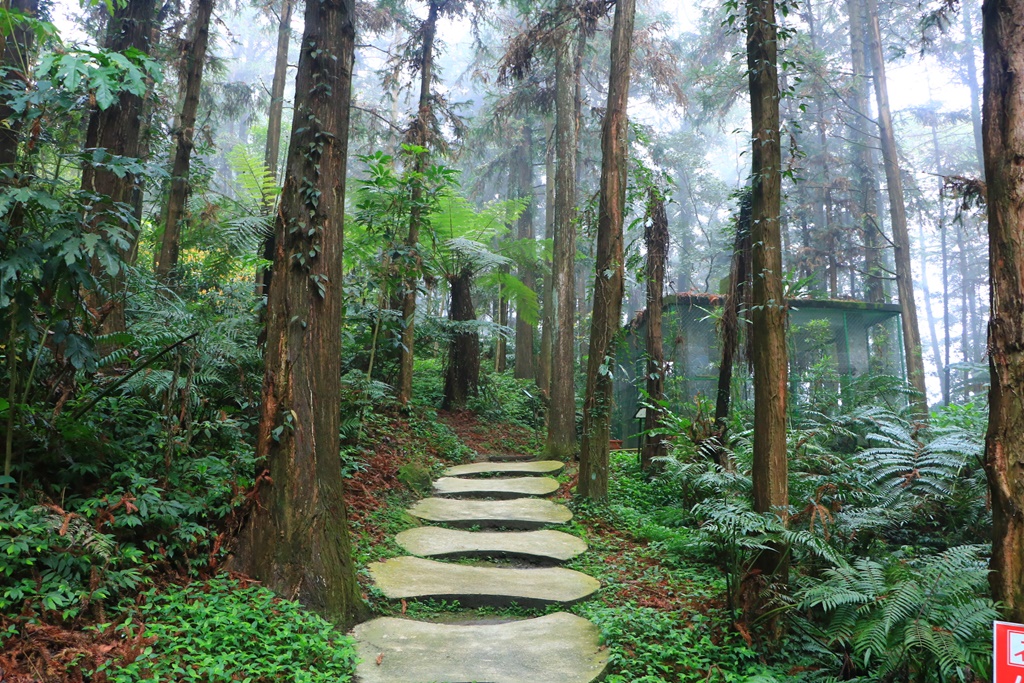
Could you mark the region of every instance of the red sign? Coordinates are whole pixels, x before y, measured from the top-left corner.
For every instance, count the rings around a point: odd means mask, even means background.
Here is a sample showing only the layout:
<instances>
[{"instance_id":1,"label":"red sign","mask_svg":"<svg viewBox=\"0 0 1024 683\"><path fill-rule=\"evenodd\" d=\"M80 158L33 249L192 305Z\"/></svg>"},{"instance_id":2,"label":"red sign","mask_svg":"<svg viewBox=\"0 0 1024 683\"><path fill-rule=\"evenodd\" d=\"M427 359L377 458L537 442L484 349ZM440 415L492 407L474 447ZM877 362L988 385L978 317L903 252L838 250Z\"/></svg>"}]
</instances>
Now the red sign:
<instances>
[{"instance_id":1,"label":"red sign","mask_svg":"<svg viewBox=\"0 0 1024 683\"><path fill-rule=\"evenodd\" d=\"M994 657L994 668L993 683L1024 683L1024 624L996 621L994 625L993 647Z\"/></svg>"}]
</instances>

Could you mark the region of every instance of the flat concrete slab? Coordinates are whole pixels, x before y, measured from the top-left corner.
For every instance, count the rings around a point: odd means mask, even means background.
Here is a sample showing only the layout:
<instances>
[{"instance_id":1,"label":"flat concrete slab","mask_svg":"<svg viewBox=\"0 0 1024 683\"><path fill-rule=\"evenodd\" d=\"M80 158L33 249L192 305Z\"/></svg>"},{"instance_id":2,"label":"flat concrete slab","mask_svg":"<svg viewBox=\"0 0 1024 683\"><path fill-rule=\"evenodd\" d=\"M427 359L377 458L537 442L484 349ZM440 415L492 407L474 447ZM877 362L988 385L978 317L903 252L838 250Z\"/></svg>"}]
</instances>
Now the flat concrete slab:
<instances>
[{"instance_id":1,"label":"flat concrete slab","mask_svg":"<svg viewBox=\"0 0 1024 683\"><path fill-rule=\"evenodd\" d=\"M356 680L362 683L590 683L600 677L607 665L608 651L600 649L598 627L582 618L566 613L556 613L537 618L495 625L451 625L427 623L395 618L379 618L359 625L354 630L360 662L356 671Z\"/></svg>"},{"instance_id":2,"label":"flat concrete slab","mask_svg":"<svg viewBox=\"0 0 1024 683\"><path fill-rule=\"evenodd\" d=\"M496 474L551 474L561 471L565 465L559 461L548 460L546 461L520 462L484 462L464 464L451 467L444 471L444 476L466 476Z\"/></svg>"},{"instance_id":3,"label":"flat concrete slab","mask_svg":"<svg viewBox=\"0 0 1024 683\"><path fill-rule=\"evenodd\" d=\"M433 527L418 527L398 533L394 540L407 552L416 556L434 558L459 557L515 557L535 560L566 561L588 550L586 542L576 536L553 530L546 530L519 532L474 532Z\"/></svg>"},{"instance_id":4,"label":"flat concrete slab","mask_svg":"<svg viewBox=\"0 0 1024 683\"><path fill-rule=\"evenodd\" d=\"M600 584L596 579L577 571L561 568L514 569L453 564L415 557L398 557L382 562L371 563L368 568L376 586L390 599L423 599L458 600L461 606L500 606L515 603L525 606L542 606L555 603L570 604L586 598L598 590Z\"/></svg>"},{"instance_id":5,"label":"flat concrete slab","mask_svg":"<svg viewBox=\"0 0 1024 683\"><path fill-rule=\"evenodd\" d=\"M501 527L519 529L536 529L549 524L561 524L572 520L572 513L567 507L545 500L529 498L521 498L510 500L480 501L439 498L427 498L419 501L408 510L409 515L428 521L443 523L455 526Z\"/></svg>"},{"instance_id":6,"label":"flat concrete slab","mask_svg":"<svg viewBox=\"0 0 1024 683\"><path fill-rule=\"evenodd\" d=\"M516 498L524 496L542 496L551 494L558 490L559 484L557 480L551 477L532 477L468 479L453 477L442 477L434 482L433 487L436 495L461 497Z\"/></svg>"}]
</instances>

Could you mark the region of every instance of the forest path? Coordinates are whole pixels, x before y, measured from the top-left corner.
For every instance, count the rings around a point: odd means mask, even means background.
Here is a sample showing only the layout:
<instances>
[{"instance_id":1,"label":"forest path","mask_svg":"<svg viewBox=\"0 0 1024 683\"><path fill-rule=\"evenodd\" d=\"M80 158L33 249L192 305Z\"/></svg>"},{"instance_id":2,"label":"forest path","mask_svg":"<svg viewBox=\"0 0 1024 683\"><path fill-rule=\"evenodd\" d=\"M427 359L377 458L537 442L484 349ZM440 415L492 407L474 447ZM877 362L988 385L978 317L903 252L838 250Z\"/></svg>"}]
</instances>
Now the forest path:
<instances>
[{"instance_id":1,"label":"forest path","mask_svg":"<svg viewBox=\"0 0 1024 683\"><path fill-rule=\"evenodd\" d=\"M507 529L533 529L568 522L573 516L566 507L538 497L557 490L557 481L544 475L561 470L561 462L518 460L514 463L490 461L449 468L433 487L438 497L420 500L408 513L426 521L473 528L470 532L435 526L418 527L397 535L396 542L411 555L371 564L370 571L378 588L390 599L430 598L459 601L461 606L480 606L568 604L586 598L599 588L599 582L583 573L554 566L586 551L585 541L556 530L512 531ZM584 619L562 611L536 618L520 619L474 616L439 624L384 616L354 628L360 661L355 678L363 683L588 683L600 677L607 665L607 653L600 647L598 626ZM486 558L472 565L424 558L471 558ZM512 490L522 497L506 499ZM498 531L477 531L478 526ZM468 501L462 497L486 498Z\"/></svg>"}]
</instances>

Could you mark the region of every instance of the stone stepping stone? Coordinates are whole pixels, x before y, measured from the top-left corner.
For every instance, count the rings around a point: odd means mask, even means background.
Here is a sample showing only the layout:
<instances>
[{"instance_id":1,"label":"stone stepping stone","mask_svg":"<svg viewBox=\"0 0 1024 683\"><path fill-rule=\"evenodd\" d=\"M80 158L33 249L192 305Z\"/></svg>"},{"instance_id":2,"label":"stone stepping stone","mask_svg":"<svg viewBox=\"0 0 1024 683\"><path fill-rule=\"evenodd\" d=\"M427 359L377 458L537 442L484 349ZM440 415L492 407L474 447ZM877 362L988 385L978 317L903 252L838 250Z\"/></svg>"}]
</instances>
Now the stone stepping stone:
<instances>
[{"instance_id":1,"label":"stone stepping stone","mask_svg":"<svg viewBox=\"0 0 1024 683\"><path fill-rule=\"evenodd\" d=\"M417 527L397 534L395 541L409 554L424 557L440 558L465 556L482 557L498 556L524 558L534 560L567 561L586 551L587 545L582 539L566 533L550 530L519 532L473 532L435 527Z\"/></svg>"},{"instance_id":2,"label":"stone stepping stone","mask_svg":"<svg viewBox=\"0 0 1024 683\"><path fill-rule=\"evenodd\" d=\"M551 474L561 471L564 467L564 462L548 460L546 461L522 462L480 462L454 466L445 470L444 475L449 477L462 476L469 476L485 474Z\"/></svg>"},{"instance_id":3,"label":"stone stepping stone","mask_svg":"<svg viewBox=\"0 0 1024 683\"><path fill-rule=\"evenodd\" d=\"M549 477L534 477L468 479L453 477L443 477L434 482L433 486L435 494L446 496L505 498L518 498L522 496L542 496L551 494L558 490L559 484L556 479Z\"/></svg>"},{"instance_id":4,"label":"stone stepping stone","mask_svg":"<svg viewBox=\"0 0 1024 683\"><path fill-rule=\"evenodd\" d=\"M572 513L567 507L547 500L528 498L521 498L510 500L482 501L439 498L427 498L419 501L406 511L412 516L431 522L445 523L454 526L469 526L500 527L522 529L536 529L549 524L561 524L572 520Z\"/></svg>"},{"instance_id":5,"label":"stone stepping stone","mask_svg":"<svg viewBox=\"0 0 1024 683\"><path fill-rule=\"evenodd\" d=\"M569 604L579 601L593 594L601 586L597 580L583 573L563 568L545 568L515 569L462 565L406 556L369 564L368 568L376 586L389 599L418 599L431 598L449 601L458 600L461 606L503 606L514 602L522 606L539 607L554 603Z\"/></svg>"},{"instance_id":6,"label":"stone stepping stone","mask_svg":"<svg viewBox=\"0 0 1024 683\"><path fill-rule=\"evenodd\" d=\"M375 619L357 626L353 631L360 661L355 678L362 683L465 683L470 681L492 683L589 683L598 679L607 665L608 652L599 648L599 628L585 619L566 613L556 613L537 618L500 624L472 625L435 624L388 617Z\"/></svg>"}]
</instances>

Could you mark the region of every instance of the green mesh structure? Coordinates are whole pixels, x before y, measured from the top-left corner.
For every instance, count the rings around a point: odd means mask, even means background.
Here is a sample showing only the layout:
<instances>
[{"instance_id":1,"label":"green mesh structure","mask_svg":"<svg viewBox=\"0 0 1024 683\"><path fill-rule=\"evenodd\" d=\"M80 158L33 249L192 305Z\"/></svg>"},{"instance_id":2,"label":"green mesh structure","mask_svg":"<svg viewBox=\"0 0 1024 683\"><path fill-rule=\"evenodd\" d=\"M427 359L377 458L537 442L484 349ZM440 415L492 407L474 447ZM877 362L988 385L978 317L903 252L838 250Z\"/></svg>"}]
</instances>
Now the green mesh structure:
<instances>
[{"instance_id":1,"label":"green mesh structure","mask_svg":"<svg viewBox=\"0 0 1024 683\"><path fill-rule=\"evenodd\" d=\"M840 387L847 386L851 379L872 372L906 377L902 359L898 304L873 304L849 300L822 300L800 299L789 301L789 345L791 393L795 396L814 391L818 384L831 382ZM666 397L674 411L699 399L705 400L713 414L721 355L720 333L718 327L723 297L713 295L685 293L664 297L663 338L665 358L669 366L666 378ZM626 328L617 356L612 435L635 447L639 426L635 416L640 404L641 390L645 388L645 340L647 329L645 312L641 312ZM733 400L749 399L752 395L743 338L741 333L740 351L734 367Z\"/></svg>"}]
</instances>

